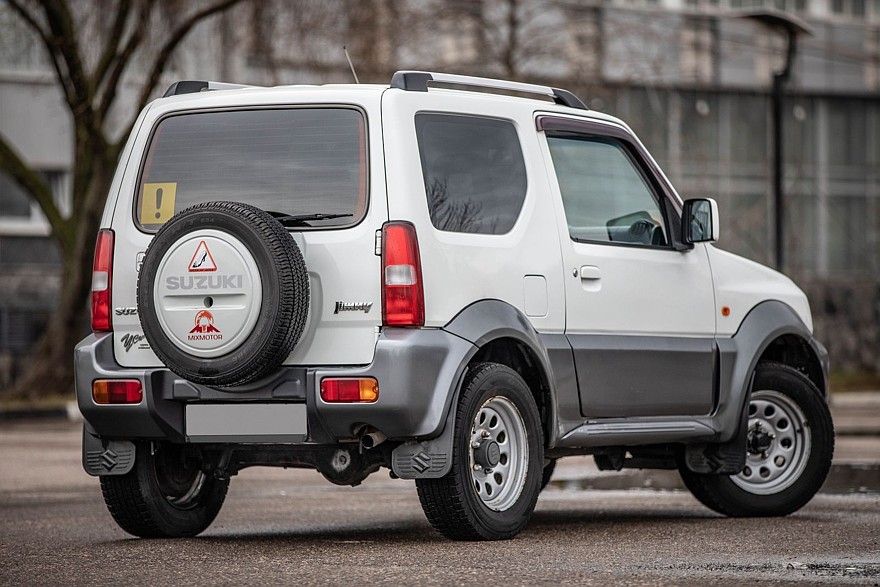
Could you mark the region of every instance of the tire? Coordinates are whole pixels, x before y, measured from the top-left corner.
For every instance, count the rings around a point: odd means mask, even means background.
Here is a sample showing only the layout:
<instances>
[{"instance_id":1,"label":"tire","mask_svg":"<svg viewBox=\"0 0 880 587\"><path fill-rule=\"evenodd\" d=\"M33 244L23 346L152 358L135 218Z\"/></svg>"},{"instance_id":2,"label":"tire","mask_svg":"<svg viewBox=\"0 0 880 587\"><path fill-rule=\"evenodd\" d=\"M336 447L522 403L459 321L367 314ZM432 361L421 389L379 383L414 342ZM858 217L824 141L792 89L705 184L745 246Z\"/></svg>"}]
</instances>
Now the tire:
<instances>
[{"instance_id":1,"label":"tire","mask_svg":"<svg viewBox=\"0 0 880 587\"><path fill-rule=\"evenodd\" d=\"M127 533L143 538L170 538L194 536L205 530L213 521L222 507L229 485L229 479L216 479L200 470L197 462L185 458L182 446L162 443L153 455L150 443L141 441L136 448L135 466L128 474L117 476L102 476L100 480L105 503L114 520Z\"/></svg>"},{"instance_id":2,"label":"tire","mask_svg":"<svg viewBox=\"0 0 880 587\"><path fill-rule=\"evenodd\" d=\"M809 502L823 484L830 468L834 445L834 431L829 409L820 392L806 376L791 367L775 363L758 364L749 403L749 435L746 467L740 474L731 476L693 473L683 463L678 467L685 485L700 502L719 513L734 517L759 517L784 516L796 511Z\"/></svg>"},{"instance_id":3,"label":"tire","mask_svg":"<svg viewBox=\"0 0 880 587\"><path fill-rule=\"evenodd\" d=\"M544 465L542 473L542 478L540 490L542 491L546 488L550 481L555 470L557 459L551 459L548 463Z\"/></svg>"},{"instance_id":4,"label":"tire","mask_svg":"<svg viewBox=\"0 0 880 587\"><path fill-rule=\"evenodd\" d=\"M268 213L249 205L231 202L208 202L191 207L176 215L160 229L146 251L138 282L138 312L145 336L155 354L171 371L192 382L217 387L241 386L262 378L276 371L294 348L304 329L309 307L309 282L303 256L289 232ZM213 249L206 268L193 268L206 260L207 242ZM233 295L246 301L225 304Z\"/></svg>"},{"instance_id":5,"label":"tire","mask_svg":"<svg viewBox=\"0 0 880 587\"><path fill-rule=\"evenodd\" d=\"M433 527L446 537L455 540L501 540L513 538L524 528L533 510L541 488L543 465L543 435L539 414L530 389L520 376L507 366L493 363L480 363L472 367L463 384L456 416L451 471L441 479L416 479L419 498L426 516ZM482 465L478 472L473 468Z\"/></svg>"}]
</instances>

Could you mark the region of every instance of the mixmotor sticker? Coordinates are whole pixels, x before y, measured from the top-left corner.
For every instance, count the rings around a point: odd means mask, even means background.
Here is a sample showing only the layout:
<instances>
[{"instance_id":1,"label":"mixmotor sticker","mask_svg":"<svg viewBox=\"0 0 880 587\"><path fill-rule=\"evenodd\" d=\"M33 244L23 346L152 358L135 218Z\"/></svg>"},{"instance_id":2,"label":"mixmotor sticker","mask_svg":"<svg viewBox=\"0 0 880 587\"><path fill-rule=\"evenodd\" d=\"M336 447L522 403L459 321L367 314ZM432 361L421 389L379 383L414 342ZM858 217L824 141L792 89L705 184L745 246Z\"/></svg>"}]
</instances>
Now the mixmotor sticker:
<instances>
[{"instance_id":1,"label":"mixmotor sticker","mask_svg":"<svg viewBox=\"0 0 880 587\"><path fill-rule=\"evenodd\" d=\"M204 310L200 310L195 316L195 323L194 328L188 333L188 340L193 341L216 340L222 340L222 334L219 329L214 326L214 318L211 312Z\"/></svg>"}]
</instances>

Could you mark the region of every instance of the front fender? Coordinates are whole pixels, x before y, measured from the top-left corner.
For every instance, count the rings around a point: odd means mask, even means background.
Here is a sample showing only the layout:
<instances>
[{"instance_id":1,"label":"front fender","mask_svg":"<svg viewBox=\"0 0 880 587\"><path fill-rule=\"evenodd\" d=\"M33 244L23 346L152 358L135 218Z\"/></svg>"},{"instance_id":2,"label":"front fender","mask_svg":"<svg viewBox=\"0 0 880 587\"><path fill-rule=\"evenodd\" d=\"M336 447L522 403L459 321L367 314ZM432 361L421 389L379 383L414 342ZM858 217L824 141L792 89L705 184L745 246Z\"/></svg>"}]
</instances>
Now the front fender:
<instances>
[{"instance_id":1,"label":"front fender","mask_svg":"<svg viewBox=\"0 0 880 587\"><path fill-rule=\"evenodd\" d=\"M718 442L730 441L741 428L751 387L755 367L763 354L774 340L784 335L795 335L807 341L822 365L823 375L827 377L827 359L823 347L813 339L812 334L796 312L787 304L777 301L765 301L752 308L743 320L733 337L717 339L720 360L719 397L714 420L715 427L719 432Z\"/></svg>"}]
</instances>

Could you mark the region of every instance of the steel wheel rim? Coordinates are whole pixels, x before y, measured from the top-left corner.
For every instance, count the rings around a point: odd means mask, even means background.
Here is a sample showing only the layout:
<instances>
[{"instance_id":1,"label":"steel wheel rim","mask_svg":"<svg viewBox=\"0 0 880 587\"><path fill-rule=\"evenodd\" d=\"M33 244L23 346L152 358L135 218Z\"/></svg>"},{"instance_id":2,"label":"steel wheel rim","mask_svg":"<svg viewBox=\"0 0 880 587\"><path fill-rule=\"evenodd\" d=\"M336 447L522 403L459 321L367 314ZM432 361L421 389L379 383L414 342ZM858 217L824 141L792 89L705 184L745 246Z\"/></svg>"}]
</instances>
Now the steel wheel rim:
<instances>
[{"instance_id":1,"label":"steel wheel rim","mask_svg":"<svg viewBox=\"0 0 880 587\"><path fill-rule=\"evenodd\" d=\"M469 464L471 473L471 487L485 506L494 511L505 511L514 505L522 493L528 473L528 436L524 422L516 406L508 398L497 396L485 401L477 411L470 432ZM497 445L497 463L488 467L486 452L491 443ZM489 463L495 459L488 458Z\"/></svg>"},{"instance_id":2,"label":"steel wheel rim","mask_svg":"<svg viewBox=\"0 0 880 587\"><path fill-rule=\"evenodd\" d=\"M800 407L789 397L777 391L761 390L752 393L749 404L748 441L746 465L742 472L731 477L734 484L752 494L767 495L779 493L790 487L799 479L807 464L811 451L811 435L807 419Z\"/></svg>"},{"instance_id":3,"label":"steel wheel rim","mask_svg":"<svg viewBox=\"0 0 880 587\"><path fill-rule=\"evenodd\" d=\"M167 502L178 509L190 509L199 503L207 478L206 474L202 471L188 466L183 457L181 451L170 448L158 450L154 456L153 469L158 488Z\"/></svg>"}]
</instances>

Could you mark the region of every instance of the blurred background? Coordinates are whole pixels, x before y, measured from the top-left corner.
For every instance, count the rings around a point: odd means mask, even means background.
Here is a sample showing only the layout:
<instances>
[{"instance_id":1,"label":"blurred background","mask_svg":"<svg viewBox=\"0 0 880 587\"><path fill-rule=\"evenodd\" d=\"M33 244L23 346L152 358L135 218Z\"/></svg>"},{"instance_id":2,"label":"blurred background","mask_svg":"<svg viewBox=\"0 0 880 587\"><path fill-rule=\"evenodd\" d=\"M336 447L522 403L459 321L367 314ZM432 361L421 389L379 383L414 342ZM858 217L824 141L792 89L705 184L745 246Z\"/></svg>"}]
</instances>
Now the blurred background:
<instances>
[{"instance_id":1,"label":"blurred background","mask_svg":"<svg viewBox=\"0 0 880 587\"><path fill-rule=\"evenodd\" d=\"M880 388L880 0L66 0L0 0L0 401L38 401L47 397L71 397L72 346L87 332L87 304L94 238L117 159L140 108L178 79L205 79L262 85L344 83L354 81L342 47L347 47L361 82L387 84L396 69L419 69L505 78L568 88L592 108L624 118L648 147L683 197L715 197L721 207L721 248L782 270L809 294L818 337L829 348L834 374L832 389ZM780 192L784 211L781 231L776 222Z\"/></svg>"}]
</instances>

